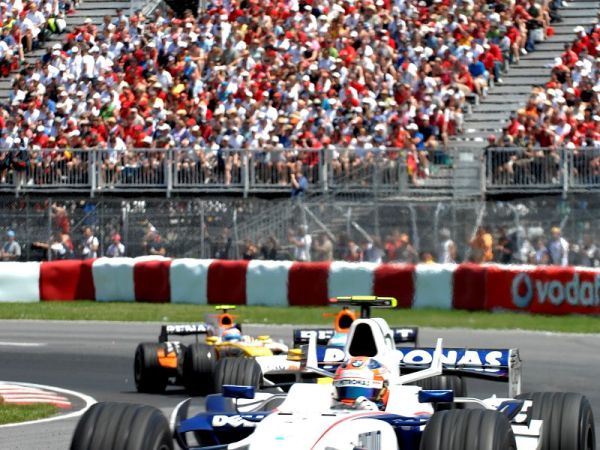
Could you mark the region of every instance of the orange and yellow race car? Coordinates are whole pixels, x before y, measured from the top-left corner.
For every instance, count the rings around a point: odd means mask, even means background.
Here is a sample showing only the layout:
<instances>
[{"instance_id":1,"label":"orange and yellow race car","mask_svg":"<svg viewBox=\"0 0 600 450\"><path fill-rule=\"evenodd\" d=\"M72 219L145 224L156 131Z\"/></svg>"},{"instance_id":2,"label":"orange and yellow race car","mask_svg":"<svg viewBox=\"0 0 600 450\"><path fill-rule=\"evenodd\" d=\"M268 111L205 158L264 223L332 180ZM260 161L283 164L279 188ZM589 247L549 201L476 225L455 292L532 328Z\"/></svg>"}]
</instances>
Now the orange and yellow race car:
<instances>
[{"instance_id":1,"label":"orange and yellow race car","mask_svg":"<svg viewBox=\"0 0 600 450\"><path fill-rule=\"evenodd\" d=\"M231 379L231 370L241 371L241 376L244 380L251 379L258 385L262 375L251 362L249 358L287 354L288 347L281 343L275 342L268 336L253 337L242 334L240 324L236 323L235 318L229 311L236 309L234 305L220 305L215 307L218 312L214 314L208 314L203 323L163 325L157 343L140 343L136 349L134 361L134 379L138 392L153 393L162 393L168 384L183 385L190 394L209 393L219 389L223 382ZM190 343L171 340L172 336L190 336L194 338ZM230 362L231 358L240 358L237 362Z\"/></svg>"}]
</instances>

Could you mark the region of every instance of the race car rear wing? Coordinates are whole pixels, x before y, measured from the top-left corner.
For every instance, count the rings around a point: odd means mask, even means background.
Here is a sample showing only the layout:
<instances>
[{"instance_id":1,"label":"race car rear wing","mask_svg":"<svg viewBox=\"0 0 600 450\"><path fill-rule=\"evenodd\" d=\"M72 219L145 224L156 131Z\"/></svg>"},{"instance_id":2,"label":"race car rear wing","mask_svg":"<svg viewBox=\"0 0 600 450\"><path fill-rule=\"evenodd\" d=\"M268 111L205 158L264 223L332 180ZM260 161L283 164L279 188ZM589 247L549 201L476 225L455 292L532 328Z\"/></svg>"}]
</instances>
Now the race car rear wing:
<instances>
[{"instance_id":1,"label":"race car rear wing","mask_svg":"<svg viewBox=\"0 0 600 450\"><path fill-rule=\"evenodd\" d=\"M478 349L456 348L443 348L441 357L443 374L452 374L465 377L486 379L493 381L508 382L508 396L512 398L521 393L521 360L518 349ZM402 347L397 349L401 354L400 373L408 373L420 370L431 365L435 348L416 348Z\"/></svg>"},{"instance_id":2,"label":"race car rear wing","mask_svg":"<svg viewBox=\"0 0 600 450\"><path fill-rule=\"evenodd\" d=\"M168 341L168 336L184 336L208 334L208 327L202 323L197 324L181 324L165 325L161 326L161 331L159 337L159 342L164 342Z\"/></svg>"},{"instance_id":3,"label":"race car rear wing","mask_svg":"<svg viewBox=\"0 0 600 450\"><path fill-rule=\"evenodd\" d=\"M297 347L308 344L311 337L315 335L317 345L327 345L331 339L336 333L334 329L322 328L324 329L297 329L293 330L293 346ZM401 344L412 343L416 345L418 341L418 327L396 327L391 328L394 338L395 345Z\"/></svg>"}]
</instances>

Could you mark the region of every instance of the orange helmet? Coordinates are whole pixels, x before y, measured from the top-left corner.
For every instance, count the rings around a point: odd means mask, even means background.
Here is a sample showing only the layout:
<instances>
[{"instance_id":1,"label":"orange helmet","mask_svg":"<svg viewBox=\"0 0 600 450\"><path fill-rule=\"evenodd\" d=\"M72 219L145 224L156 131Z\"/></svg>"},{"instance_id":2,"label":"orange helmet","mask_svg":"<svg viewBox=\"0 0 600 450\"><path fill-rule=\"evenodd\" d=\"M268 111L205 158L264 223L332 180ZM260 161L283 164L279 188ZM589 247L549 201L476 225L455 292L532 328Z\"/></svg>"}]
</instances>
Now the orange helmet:
<instances>
[{"instance_id":1,"label":"orange helmet","mask_svg":"<svg viewBox=\"0 0 600 450\"><path fill-rule=\"evenodd\" d=\"M386 402L388 393L388 389L390 374L387 368L373 358L367 357L353 357L338 367L334 379L333 384L335 388L338 401L351 404L359 397L364 397L373 402L380 401Z\"/></svg>"}]
</instances>

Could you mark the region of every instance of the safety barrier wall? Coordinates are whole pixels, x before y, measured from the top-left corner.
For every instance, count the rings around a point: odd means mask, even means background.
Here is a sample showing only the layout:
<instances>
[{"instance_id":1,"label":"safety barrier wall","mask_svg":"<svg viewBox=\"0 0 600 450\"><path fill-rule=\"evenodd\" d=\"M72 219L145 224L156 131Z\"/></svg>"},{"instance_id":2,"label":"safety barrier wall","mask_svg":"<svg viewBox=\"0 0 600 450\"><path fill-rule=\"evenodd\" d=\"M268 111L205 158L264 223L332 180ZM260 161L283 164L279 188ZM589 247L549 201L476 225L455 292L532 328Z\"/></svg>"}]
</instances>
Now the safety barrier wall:
<instances>
[{"instance_id":1,"label":"safety barrier wall","mask_svg":"<svg viewBox=\"0 0 600 450\"><path fill-rule=\"evenodd\" d=\"M81 300L168 303L259 305L270 306L314 306L327 305L330 298L345 295L375 295L396 297L400 307L476 310L513 310L547 314L600 314L600 270L577 267L425 264L420 265L331 262L304 263L285 261L243 261L188 259L171 259L160 257L104 258L82 261L77 260L34 263L0 263L0 302L74 301Z\"/></svg>"}]
</instances>

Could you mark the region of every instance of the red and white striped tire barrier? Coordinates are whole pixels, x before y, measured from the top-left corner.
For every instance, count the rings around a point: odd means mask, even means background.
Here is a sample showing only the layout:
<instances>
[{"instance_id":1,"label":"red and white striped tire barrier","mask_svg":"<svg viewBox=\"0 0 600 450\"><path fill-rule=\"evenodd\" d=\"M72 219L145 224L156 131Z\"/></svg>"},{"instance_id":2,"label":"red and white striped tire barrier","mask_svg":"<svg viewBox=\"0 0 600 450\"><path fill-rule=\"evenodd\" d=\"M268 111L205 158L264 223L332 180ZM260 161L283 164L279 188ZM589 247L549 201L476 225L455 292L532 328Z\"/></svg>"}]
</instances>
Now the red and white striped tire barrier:
<instances>
[{"instance_id":1,"label":"red and white striped tire barrier","mask_svg":"<svg viewBox=\"0 0 600 450\"><path fill-rule=\"evenodd\" d=\"M396 297L400 307L477 310L509 309L548 314L600 314L600 270L577 267L425 264L419 265L334 262L246 261L187 259L171 259L160 257L142 257L32 263L0 263L0 302L17 301L21 302L90 300L103 301L210 304L227 303L242 305L287 306L327 306L329 298L342 295L375 295Z\"/></svg>"}]
</instances>

